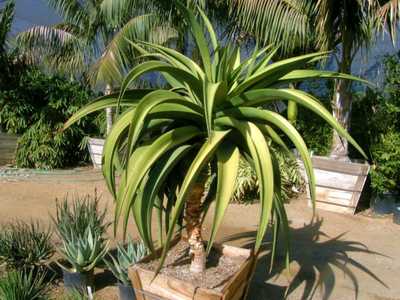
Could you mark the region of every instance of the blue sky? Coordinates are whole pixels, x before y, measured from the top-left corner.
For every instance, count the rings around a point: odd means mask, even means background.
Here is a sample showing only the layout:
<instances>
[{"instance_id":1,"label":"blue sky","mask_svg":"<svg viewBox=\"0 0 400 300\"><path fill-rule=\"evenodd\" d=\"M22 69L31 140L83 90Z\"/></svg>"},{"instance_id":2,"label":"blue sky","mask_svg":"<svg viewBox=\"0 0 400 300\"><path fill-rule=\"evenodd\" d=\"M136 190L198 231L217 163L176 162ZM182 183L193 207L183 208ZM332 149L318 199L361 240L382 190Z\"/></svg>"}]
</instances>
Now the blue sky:
<instances>
[{"instance_id":1,"label":"blue sky","mask_svg":"<svg viewBox=\"0 0 400 300\"><path fill-rule=\"evenodd\" d=\"M56 23L60 20L56 13L52 9L48 7L45 0L16 0L16 7L15 18L12 31L13 34L17 33L30 27L33 25L43 25Z\"/></svg>"}]
</instances>

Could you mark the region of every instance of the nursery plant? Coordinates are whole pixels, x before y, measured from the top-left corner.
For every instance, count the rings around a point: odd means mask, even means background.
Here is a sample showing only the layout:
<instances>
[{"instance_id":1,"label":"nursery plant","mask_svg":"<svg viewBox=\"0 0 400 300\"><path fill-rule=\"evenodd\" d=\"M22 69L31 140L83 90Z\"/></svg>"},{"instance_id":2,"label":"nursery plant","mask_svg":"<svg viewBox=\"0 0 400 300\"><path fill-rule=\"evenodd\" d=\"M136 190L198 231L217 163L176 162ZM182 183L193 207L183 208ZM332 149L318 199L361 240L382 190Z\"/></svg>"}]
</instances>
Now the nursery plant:
<instances>
[{"instance_id":1,"label":"nursery plant","mask_svg":"<svg viewBox=\"0 0 400 300\"><path fill-rule=\"evenodd\" d=\"M105 221L106 210L101 210L99 206L99 199L96 192L94 196L87 195L83 197L75 196L72 201L68 201L68 196L66 196L63 202L57 202L56 209L56 215L53 220L57 234L61 241L61 246L57 249L66 263L58 263L64 272L64 283L68 288L86 289L86 286L92 285L92 274L94 269L107 253L108 249L108 242L105 237L106 230L110 224Z\"/></svg>"},{"instance_id":2,"label":"nursery plant","mask_svg":"<svg viewBox=\"0 0 400 300\"><path fill-rule=\"evenodd\" d=\"M104 261L113 274L118 280L121 283L125 285L131 285L130 280L128 276L128 267L136 263L142 259L148 252L148 251L143 242L134 241L131 239L129 239L127 244L125 245L120 242L117 246L117 256L115 257L111 254L109 254L109 260L104 258Z\"/></svg>"},{"instance_id":3,"label":"nursery plant","mask_svg":"<svg viewBox=\"0 0 400 300\"><path fill-rule=\"evenodd\" d=\"M128 268L134 265L142 259L148 254L148 250L142 241L133 241L130 237L125 245L120 242L117 246L116 252L116 257L109 253L109 259L104 259L105 263L109 269L113 274L118 281L119 295L121 300L135 299L135 294L134 289L128 275Z\"/></svg>"},{"instance_id":4,"label":"nursery plant","mask_svg":"<svg viewBox=\"0 0 400 300\"><path fill-rule=\"evenodd\" d=\"M51 232L49 228L45 228L38 223L39 222L32 221L28 223L21 221L17 221L1 226L0 231L0 263L5 263L7 268L19 270L27 270L40 269L53 254L54 250L51 240Z\"/></svg>"},{"instance_id":5,"label":"nursery plant","mask_svg":"<svg viewBox=\"0 0 400 300\"><path fill-rule=\"evenodd\" d=\"M356 80L351 76L334 72L309 69L309 64L328 57L329 52L314 53L277 61L273 60L276 49L269 47L254 50L248 58L242 60L239 47L228 42L224 44L220 42L209 20L202 10L198 9L199 21L192 11L182 8L182 13L189 25L200 55L200 61L195 61L172 49L145 42L138 42L133 45L147 60L131 70L121 86L120 94L101 98L79 111L65 124L65 128L91 112L108 107L126 108L117 120L106 141L103 156L103 173L109 189L115 200L115 231L121 220L125 233L129 217L132 213L143 242L153 252L155 248L151 220L154 209L163 221L160 225L166 233L159 237L163 248L157 272L161 269L172 239L177 232L177 224L185 225L190 247L192 272L201 272L205 269L206 253L210 251L229 202L233 194L241 156L254 167L259 184L260 200L259 224L253 253L258 254L269 223L275 214L275 224L287 238L288 223L280 192L281 184L279 166L272 145L278 145L286 150L287 155L291 155L288 149L291 145L297 148L309 179L311 198L315 200L315 180L311 160L306 146L301 136L285 117L269 109L266 105L278 100L295 102L321 117L363 154L362 150L346 131L313 96L298 89L288 88L288 83L317 78L333 78ZM169 84L168 89L129 90L129 86L141 76L151 72L159 72ZM207 249L203 242L201 220L207 206L202 204L208 199L215 200L215 212ZM203 197L205 183L211 173L204 171L210 169L216 176L216 187L209 190L207 197ZM281 135L287 136L292 145L285 144ZM207 36L212 46L210 50ZM122 175L117 182L117 174Z\"/></svg>"},{"instance_id":6,"label":"nursery plant","mask_svg":"<svg viewBox=\"0 0 400 300\"><path fill-rule=\"evenodd\" d=\"M52 219L56 227L56 231L63 241L72 239L72 236L82 236L86 234L87 227L89 228L96 234L103 236L110 225L110 222L105 221L106 213L106 209L102 210L99 205L100 198L95 190L93 196L89 194L82 196L75 194L71 196L66 194L63 201L56 200L56 215Z\"/></svg>"}]
</instances>

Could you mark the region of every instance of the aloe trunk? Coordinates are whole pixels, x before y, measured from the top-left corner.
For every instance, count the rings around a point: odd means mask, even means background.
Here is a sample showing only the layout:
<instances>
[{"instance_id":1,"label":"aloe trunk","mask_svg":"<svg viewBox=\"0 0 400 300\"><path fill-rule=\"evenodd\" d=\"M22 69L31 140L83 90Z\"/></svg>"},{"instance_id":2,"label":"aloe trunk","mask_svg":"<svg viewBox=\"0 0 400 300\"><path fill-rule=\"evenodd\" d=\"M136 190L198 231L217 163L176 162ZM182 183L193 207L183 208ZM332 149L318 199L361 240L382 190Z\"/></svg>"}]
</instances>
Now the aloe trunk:
<instances>
[{"instance_id":1,"label":"aloe trunk","mask_svg":"<svg viewBox=\"0 0 400 300\"><path fill-rule=\"evenodd\" d=\"M347 131L349 130L352 104L351 90L351 81L339 78L335 80L334 96L332 102L332 109L333 115L340 125ZM342 139L338 134L337 131L333 131L333 136L330 156L335 159L342 160L349 160L348 155L348 143L346 139ZM343 44L341 61L339 67L339 72L350 74L351 70L352 57L351 52L351 43L344 41Z\"/></svg>"},{"instance_id":2,"label":"aloe trunk","mask_svg":"<svg viewBox=\"0 0 400 300\"><path fill-rule=\"evenodd\" d=\"M189 194L187 201L185 214L186 228L188 236L188 241L190 248L190 254L191 260L190 271L194 273L201 273L205 270L206 262L206 254L204 245L202 237L201 222L201 216L202 210L201 203L205 190L203 182L197 182L193 187Z\"/></svg>"}]
</instances>

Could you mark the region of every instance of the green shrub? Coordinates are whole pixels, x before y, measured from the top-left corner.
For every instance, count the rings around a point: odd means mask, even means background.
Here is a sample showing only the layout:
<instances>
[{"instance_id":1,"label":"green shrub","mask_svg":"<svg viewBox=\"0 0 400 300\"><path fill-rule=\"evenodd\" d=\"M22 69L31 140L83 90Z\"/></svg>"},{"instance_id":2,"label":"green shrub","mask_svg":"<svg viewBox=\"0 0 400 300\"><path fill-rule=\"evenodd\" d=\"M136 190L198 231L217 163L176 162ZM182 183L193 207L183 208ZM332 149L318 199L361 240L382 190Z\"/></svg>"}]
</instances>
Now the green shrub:
<instances>
[{"instance_id":1,"label":"green shrub","mask_svg":"<svg viewBox=\"0 0 400 300\"><path fill-rule=\"evenodd\" d=\"M22 135L18 142L16 157L16 162L18 167L27 168L33 168L48 169L61 168L74 165L78 162L85 160L87 155L87 151L85 147L85 140L83 140L83 133L81 134L73 131L63 132L56 131L62 127L62 123L55 124L53 125L44 119L40 119Z\"/></svg>"},{"instance_id":2,"label":"green shrub","mask_svg":"<svg viewBox=\"0 0 400 300\"><path fill-rule=\"evenodd\" d=\"M54 250L51 241L51 233L49 229L45 229L37 222L26 223L21 221L17 221L3 226L0 229L0 262L6 264L8 268L23 270L34 269L40 268L53 254Z\"/></svg>"},{"instance_id":3,"label":"green shrub","mask_svg":"<svg viewBox=\"0 0 400 300\"><path fill-rule=\"evenodd\" d=\"M376 193L382 193L390 191L400 191L400 132L389 131L389 132L381 136L377 143L373 144L371 148L371 155L374 163L374 167L371 171L371 183L372 187Z\"/></svg>"},{"instance_id":4,"label":"green shrub","mask_svg":"<svg viewBox=\"0 0 400 300\"><path fill-rule=\"evenodd\" d=\"M281 188L281 195L284 201L286 202L303 190L304 186L304 180L299 170L299 165L294 157L290 157L282 152L284 150L274 149L274 155L276 156L280 172ZM239 163L239 170L236 182L235 191L232 198L232 202L245 203L250 203L259 198L258 182L255 171L251 165L244 160L242 158Z\"/></svg>"},{"instance_id":5,"label":"green shrub","mask_svg":"<svg viewBox=\"0 0 400 300\"><path fill-rule=\"evenodd\" d=\"M86 118L74 126L67 133L60 133L59 131L65 121L75 112L93 97L93 93L81 85L58 76L49 76L38 70L30 67L24 69L19 71L19 77L9 86L2 87L0 94L0 127L7 132L22 135L18 145L16 160L17 166L29 168L59 168L71 166L88 159L87 151L84 150L85 142L84 137L89 134L96 135L100 133L93 117Z\"/></svg>"},{"instance_id":6,"label":"green shrub","mask_svg":"<svg viewBox=\"0 0 400 300\"><path fill-rule=\"evenodd\" d=\"M0 299L5 300L41 300L50 299L49 294L50 288L50 284L46 280L46 273L35 273L31 270L30 272L19 271L15 271L8 273L5 277L0 280Z\"/></svg>"},{"instance_id":7,"label":"green shrub","mask_svg":"<svg viewBox=\"0 0 400 300\"><path fill-rule=\"evenodd\" d=\"M373 163L373 167L371 171L371 185L375 193L382 193L390 191L395 191L400 189L400 106L400 54L388 56L384 59L385 75L382 90L373 90L369 89L363 96L354 98L353 113L351 128L351 133L364 149L368 150L371 159ZM351 155L357 157L356 151L350 147Z\"/></svg>"},{"instance_id":8,"label":"green shrub","mask_svg":"<svg viewBox=\"0 0 400 300\"><path fill-rule=\"evenodd\" d=\"M296 127L303 138L309 150L313 152L315 155L319 155L324 156L329 154L331 148L333 132L331 127L321 118L315 114L310 112L306 109L299 105L298 108L298 117L296 123ZM322 102L328 110L332 110L331 109L329 104L328 95L324 95L321 99L325 99Z\"/></svg>"}]
</instances>

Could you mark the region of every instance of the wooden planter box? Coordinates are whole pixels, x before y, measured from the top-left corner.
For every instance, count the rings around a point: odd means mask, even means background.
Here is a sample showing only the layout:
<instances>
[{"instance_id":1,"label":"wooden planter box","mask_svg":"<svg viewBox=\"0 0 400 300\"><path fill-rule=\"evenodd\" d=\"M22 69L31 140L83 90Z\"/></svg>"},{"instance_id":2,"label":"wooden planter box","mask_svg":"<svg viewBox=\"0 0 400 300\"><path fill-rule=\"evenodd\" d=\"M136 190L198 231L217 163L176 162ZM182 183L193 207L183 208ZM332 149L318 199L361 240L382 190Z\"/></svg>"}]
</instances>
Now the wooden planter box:
<instances>
[{"instance_id":1,"label":"wooden planter box","mask_svg":"<svg viewBox=\"0 0 400 300\"><path fill-rule=\"evenodd\" d=\"M13 163L15 159L15 154L17 146L18 138L17 136L3 133L0 133L0 166L6 164Z\"/></svg>"},{"instance_id":2,"label":"wooden planter box","mask_svg":"<svg viewBox=\"0 0 400 300\"><path fill-rule=\"evenodd\" d=\"M88 148L93 165L96 168L101 168L102 164L102 157L105 140L104 139L94 138L89 138L88 141Z\"/></svg>"},{"instance_id":3,"label":"wooden planter box","mask_svg":"<svg viewBox=\"0 0 400 300\"><path fill-rule=\"evenodd\" d=\"M221 251L224 255L233 257L236 256L245 256L247 259L241 266L238 272L227 281L222 288L221 292L199 287L187 282L168 276L161 274L154 278L155 273L151 271L142 268L136 265L129 269L129 275L135 290L137 300L154 300L158 299L167 300L238 300L244 298L246 291L254 258L251 251L247 249L239 248L226 245L214 246ZM154 255L150 255L144 258L141 262L147 262L159 257L162 249L158 249ZM177 237L172 244L176 244L179 240Z\"/></svg>"},{"instance_id":4,"label":"wooden planter box","mask_svg":"<svg viewBox=\"0 0 400 300\"><path fill-rule=\"evenodd\" d=\"M366 164L359 163L338 161L325 157L314 156L312 159L316 181L316 208L326 210L348 214L354 214L356 209L370 168L369 164L365 163ZM311 201L309 203L311 207Z\"/></svg>"}]
</instances>

